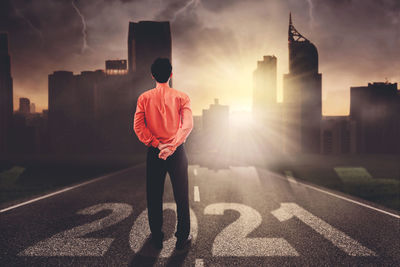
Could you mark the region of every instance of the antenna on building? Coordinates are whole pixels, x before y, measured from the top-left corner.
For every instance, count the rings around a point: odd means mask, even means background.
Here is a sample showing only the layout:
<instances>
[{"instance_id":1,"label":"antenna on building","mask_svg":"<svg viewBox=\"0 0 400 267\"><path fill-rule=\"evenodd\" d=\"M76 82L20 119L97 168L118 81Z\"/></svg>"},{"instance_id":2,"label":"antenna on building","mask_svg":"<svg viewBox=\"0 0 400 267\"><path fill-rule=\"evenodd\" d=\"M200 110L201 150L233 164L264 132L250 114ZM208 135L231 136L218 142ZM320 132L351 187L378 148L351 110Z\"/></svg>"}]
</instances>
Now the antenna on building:
<instances>
[{"instance_id":1,"label":"antenna on building","mask_svg":"<svg viewBox=\"0 0 400 267\"><path fill-rule=\"evenodd\" d=\"M289 42L310 42L306 38L299 33L293 25L292 20L291 12L290 11L289 18L289 34L288 38Z\"/></svg>"}]
</instances>

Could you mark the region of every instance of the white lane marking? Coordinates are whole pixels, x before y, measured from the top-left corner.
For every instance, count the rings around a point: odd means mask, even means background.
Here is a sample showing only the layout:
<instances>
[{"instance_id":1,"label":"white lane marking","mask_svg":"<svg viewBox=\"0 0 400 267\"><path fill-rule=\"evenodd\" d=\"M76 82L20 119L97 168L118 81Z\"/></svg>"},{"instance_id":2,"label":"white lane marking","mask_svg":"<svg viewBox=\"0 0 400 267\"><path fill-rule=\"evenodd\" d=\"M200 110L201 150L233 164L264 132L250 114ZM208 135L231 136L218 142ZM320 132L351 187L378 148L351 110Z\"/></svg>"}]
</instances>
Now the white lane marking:
<instances>
[{"instance_id":1,"label":"white lane marking","mask_svg":"<svg viewBox=\"0 0 400 267\"><path fill-rule=\"evenodd\" d=\"M77 212L78 214L87 215L94 215L104 210L110 210L113 212L102 218L83 225L77 226L54 235L46 240L41 241L19 253L18 256L44 256L48 257L53 256L103 256L108 250L114 238L86 238L81 237L90 233L98 231L118 223L128 217L132 212L132 206L124 203L102 203L84 209Z\"/></svg>"},{"instance_id":2,"label":"white lane marking","mask_svg":"<svg viewBox=\"0 0 400 267\"><path fill-rule=\"evenodd\" d=\"M203 259L196 259L195 262L195 267L204 267L204 263Z\"/></svg>"},{"instance_id":3,"label":"white lane marking","mask_svg":"<svg viewBox=\"0 0 400 267\"><path fill-rule=\"evenodd\" d=\"M301 207L295 203L281 203L280 208L271 212L278 220L282 222L295 217L310 227L315 231L320 234L335 245L337 247L345 252L351 256L376 256L376 253L360 244L360 243L350 237L343 232L335 228L327 223L321 219L315 216Z\"/></svg>"},{"instance_id":4,"label":"white lane marking","mask_svg":"<svg viewBox=\"0 0 400 267\"><path fill-rule=\"evenodd\" d=\"M198 186L194 186L194 201L196 202L200 202L200 197L199 188Z\"/></svg>"},{"instance_id":5,"label":"white lane marking","mask_svg":"<svg viewBox=\"0 0 400 267\"><path fill-rule=\"evenodd\" d=\"M195 167L193 171L195 176L197 176L198 173L196 168Z\"/></svg>"},{"instance_id":6,"label":"white lane marking","mask_svg":"<svg viewBox=\"0 0 400 267\"><path fill-rule=\"evenodd\" d=\"M176 238L174 235L169 239L164 241L163 248L161 251L145 250L141 251L142 247L143 247L151 233L149 226L148 217L148 211L146 208L139 216L135 221L131 229L129 236L129 241L130 247L135 254L139 252L144 256L148 256L164 258L168 258L174 253L175 249ZM193 237L192 244L194 244L197 238L198 230L198 225L197 218L193 210L190 208L190 233ZM163 203L163 210L167 209L172 210L176 212L176 203L175 202L171 203ZM176 230L176 224L175 226L175 232Z\"/></svg>"},{"instance_id":7,"label":"white lane marking","mask_svg":"<svg viewBox=\"0 0 400 267\"><path fill-rule=\"evenodd\" d=\"M247 236L262 224L262 217L260 213L254 209L246 205L238 203L215 203L207 206L204 211L204 215L224 215L224 211L229 210L234 210L240 212L240 217L222 230L215 238L212 248L212 256L219 256L250 257L255 256L263 257L270 256L299 256L298 252L283 238L271 238L249 237Z\"/></svg>"},{"instance_id":8,"label":"white lane marking","mask_svg":"<svg viewBox=\"0 0 400 267\"><path fill-rule=\"evenodd\" d=\"M0 214L1 213L32 203L53 196L76 188L105 179L115 175L120 174L129 170L139 165L136 165L131 167L112 173L81 183L74 186L68 187L42 196L11 206L0 210Z\"/></svg>"},{"instance_id":9,"label":"white lane marking","mask_svg":"<svg viewBox=\"0 0 400 267\"><path fill-rule=\"evenodd\" d=\"M290 180L284 178L280 176L272 175L272 177L275 177L283 180L288 181L295 184L299 184L306 187L310 188L323 193L336 197L340 199L348 201L373 210L389 215L398 219L400 219L400 215L395 214L378 208L363 203L334 193L321 189L317 187L313 186L297 181L294 182Z\"/></svg>"},{"instance_id":10,"label":"white lane marking","mask_svg":"<svg viewBox=\"0 0 400 267\"><path fill-rule=\"evenodd\" d=\"M295 180L291 171L284 171L284 173L287 179L291 182L297 184L297 181Z\"/></svg>"}]
</instances>

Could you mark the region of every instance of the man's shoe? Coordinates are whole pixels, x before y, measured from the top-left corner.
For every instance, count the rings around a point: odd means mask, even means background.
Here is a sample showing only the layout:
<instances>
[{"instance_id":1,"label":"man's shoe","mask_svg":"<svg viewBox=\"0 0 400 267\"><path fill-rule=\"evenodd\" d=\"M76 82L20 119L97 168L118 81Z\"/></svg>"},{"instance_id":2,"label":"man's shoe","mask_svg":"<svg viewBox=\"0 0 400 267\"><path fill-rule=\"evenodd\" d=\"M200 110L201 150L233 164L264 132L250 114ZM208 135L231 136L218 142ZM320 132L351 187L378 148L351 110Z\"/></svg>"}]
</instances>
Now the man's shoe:
<instances>
[{"instance_id":1,"label":"man's shoe","mask_svg":"<svg viewBox=\"0 0 400 267\"><path fill-rule=\"evenodd\" d=\"M178 250L182 250L189 246L191 243L192 239L192 235L189 235L187 239L183 240L178 238L176 243L175 248Z\"/></svg>"},{"instance_id":2,"label":"man's shoe","mask_svg":"<svg viewBox=\"0 0 400 267\"><path fill-rule=\"evenodd\" d=\"M154 237L151 233L150 238L150 242L154 248L155 247L157 249L162 249L163 247L163 242L164 234L161 235L161 237Z\"/></svg>"}]
</instances>

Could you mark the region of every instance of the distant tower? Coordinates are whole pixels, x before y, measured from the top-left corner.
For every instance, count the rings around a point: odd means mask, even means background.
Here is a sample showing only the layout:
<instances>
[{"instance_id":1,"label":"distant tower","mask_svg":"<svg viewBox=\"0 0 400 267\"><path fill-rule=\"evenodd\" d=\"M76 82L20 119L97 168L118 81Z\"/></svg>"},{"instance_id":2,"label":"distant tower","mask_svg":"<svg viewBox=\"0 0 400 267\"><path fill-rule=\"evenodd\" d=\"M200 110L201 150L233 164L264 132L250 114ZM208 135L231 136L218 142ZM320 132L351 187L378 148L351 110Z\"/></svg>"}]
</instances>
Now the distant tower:
<instances>
[{"instance_id":1,"label":"distant tower","mask_svg":"<svg viewBox=\"0 0 400 267\"><path fill-rule=\"evenodd\" d=\"M12 128L13 108L13 81L11 75L10 56L8 52L8 33L0 33L0 153L6 153L9 149L10 137L10 133Z\"/></svg>"},{"instance_id":2,"label":"distant tower","mask_svg":"<svg viewBox=\"0 0 400 267\"><path fill-rule=\"evenodd\" d=\"M30 112L30 100L27 98L20 98L19 101L19 112L24 115L28 115Z\"/></svg>"},{"instance_id":3,"label":"distant tower","mask_svg":"<svg viewBox=\"0 0 400 267\"><path fill-rule=\"evenodd\" d=\"M106 75L123 75L127 74L127 60L106 60L105 63L105 67L106 67L105 71Z\"/></svg>"},{"instance_id":4,"label":"distant tower","mask_svg":"<svg viewBox=\"0 0 400 267\"><path fill-rule=\"evenodd\" d=\"M269 151L282 152L282 114L281 105L277 103L277 58L274 56L264 56L263 61L257 61L257 68L253 73L253 101L252 114L253 120L257 122L253 127L254 133L259 133L260 142L265 149Z\"/></svg>"},{"instance_id":5,"label":"distant tower","mask_svg":"<svg viewBox=\"0 0 400 267\"><path fill-rule=\"evenodd\" d=\"M378 82L368 83L368 86L350 87L350 117L356 124L354 152L359 153L400 153L400 93L397 83Z\"/></svg>"},{"instance_id":6,"label":"distant tower","mask_svg":"<svg viewBox=\"0 0 400 267\"><path fill-rule=\"evenodd\" d=\"M214 104L210 104L209 109L202 109L202 128L204 139L208 141L204 143L204 148L208 150L210 149L219 151L226 147L228 140L230 126L229 123L229 105L222 105L219 103L219 99L215 98L214 100Z\"/></svg>"},{"instance_id":7,"label":"distant tower","mask_svg":"<svg viewBox=\"0 0 400 267\"><path fill-rule=\"evenodd\" d=\"M128 72L134 76L137 79L141 86L150 87L145 89L149 89L154 86L154 82L151 77L150 66L157 57L163 57L171 59L172 49L170 25L169 22L141 21L139 22L129 22L128 45Z\"/></svg>"},{"instance_id":8,"label":"distant tower","mask_svg":"<svg viewBox=\"0 0 400 267\"><path fill-rule=\"evenodd\" d=\"M316 47L296 30L292 22L291 14L290 13L289 22L288 38L289 56L289 73L284 75L283 93L285 138L285 148L286 152L293 152L316 153L320 153L320 125L322 117L322 89L321 82L322 76L318 71L318 53Z\"/></svg>"},{"instance_id":9,"label":"distant tower","mask_svg":"<svg viewBox=\"0 0 400 267\"><path fill-rule=\"evenodd\" d=\"M36 113L36 107L34 103L31 103L30 106L30 113Z\"/></svg>"},{"instance_id":10,"label":"distant tower","mask_svg":"<svg viewBox=\"0 0 400 267\"><path fill-rule=\"evenodd\" d=\"M50 140L50 148L52 152L68 152L71 147L72 138L71 137L74 128L74 122L72 119L76 109L77 109L76 100L77 100L76 93L76 85L73 73L68 71L56 71L48 76L48 120Z\"/></svg>"},{"instance_id":11,"label":"distant tower","mask_svg":"<svg viewBox=\"0 0 400 267\"><path fill-rule=\"evenodd\" d=\"M273 106L277 103L277 58L274 56L264 56L263 61L257 61L257 69L253 73L253 115L266 115L267 109Z\"/></svg>"}]
</instances>

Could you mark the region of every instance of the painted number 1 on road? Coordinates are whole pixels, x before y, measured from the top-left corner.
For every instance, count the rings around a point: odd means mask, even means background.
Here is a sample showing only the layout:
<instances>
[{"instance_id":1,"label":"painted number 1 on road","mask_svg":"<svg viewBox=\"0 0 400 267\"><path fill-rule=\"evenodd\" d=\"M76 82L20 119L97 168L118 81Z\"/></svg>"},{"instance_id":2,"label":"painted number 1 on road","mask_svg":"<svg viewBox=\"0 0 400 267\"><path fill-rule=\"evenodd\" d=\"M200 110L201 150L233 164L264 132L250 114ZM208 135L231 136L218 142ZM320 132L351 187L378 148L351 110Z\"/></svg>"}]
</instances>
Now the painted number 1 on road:
<instances>
[{"instance_id":1,"label":"painted number 1 on road","mask_svg":"<svg viewBox=\"0 0 400 267\"><path fill-rule=\"evenodd\" d=\"M338 230L319 218L315 216L309 212L305 210L295 203L281 203L281 207L278 209L271 212L278 220L282 222L290 219L295 217L310 227L315 231L331 242L336 246L347 254L351 256L376 256L376 254L371 250L363 246L358 242L351 238L341 231Z\"/></svg>"},{"instance_id":2,"label":"painted number 1 on road","mask_svg":"<svg viewBox=\"0 0 400 267\"><path fill-rule=\"evenodd\" d=\"M248 234L261 225L262 221L261 215L251 207L238 203L216 203L206 206L204 215L224 215L225 210L234 210L239 212L240 217L222 230L216 237L212 246L212 256L221 256L247 257L252 256L262 257L273 256L299 256L298 252L283 238L248 238ZM105 210L111 210L110 214L98 220L66 230L27 248L17 255L22 256L104 256L115 239L110 237L102 238L88 238L83 236L95 232L116 224L130 216L132 212L132 206L124 203L101 203L76 212L82 215L93 215ZM351 256L377 256L373 251L365 247L342 232L302 208L295 203L281 203L280 208L271 212L280 222L296 218L310 227L347 254ZM144 244L150 233L147 216L147 209L138 216L129 234L129 243L133 252L137 253ZM159 256L168 258L174 250L175 236L166 241L164 247ZM194 212L190 209L191 225L191 232L194 243L197 237L198 229L197 219ZM165 203L162 208L176 211L176 203Z\"/></svg>"}]
</instances>

